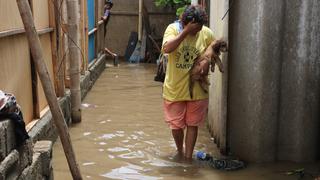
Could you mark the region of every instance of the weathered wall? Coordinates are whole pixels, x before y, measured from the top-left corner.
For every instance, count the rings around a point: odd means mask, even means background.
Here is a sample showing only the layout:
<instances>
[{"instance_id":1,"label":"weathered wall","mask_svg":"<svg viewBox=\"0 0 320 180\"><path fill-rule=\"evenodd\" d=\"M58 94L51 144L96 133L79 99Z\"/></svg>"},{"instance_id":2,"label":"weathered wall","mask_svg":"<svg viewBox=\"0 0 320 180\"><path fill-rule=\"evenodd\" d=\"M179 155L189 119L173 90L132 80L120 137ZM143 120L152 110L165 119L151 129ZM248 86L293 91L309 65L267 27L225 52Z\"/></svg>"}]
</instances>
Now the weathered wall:
<instances>
[{"instance_id":1,"label":"weathered wall","mask_svg":"<svg viewBox=\"0 0 320 180\"><path fill-rule=\"evenodd\" d=\"M304 161L312 161L319 158L320 146L319 138L320 132L320 77L320 2L316 0L303 1L295 0L278 1L274 0L244 0L242 1L234 1L230 12L229 39L230 49L229 53L228 106L228 144L231 153L249 161L273 161L277 160Z\"/></svg>"},{"instance_id":2,"label":"weathered wall","mask_svg":"<svg viewBox=\"0 0 320 180\"><path fill-rule=\"evenodd\" d=\"M108 48L121 56L125 55L125 52L130 34L133 31L138 32L138 20L139 0L118 0L114 1L114 5L111 11L111 17L109 22L107 26L107 30L106 39L105 43ZM174 21L175 17L174 11L167 8L161 8L155 7L153 0L144 0L146 7L149 12L149 16L151 28L155 31L154 35L162 37L164 32L167 25Z\"/></svg>"},{"instance_id":3,"label":"weathered wall","mask_svg":"<svg viewBox=\"0 0 320 180\"><path fill-rule=\"evenodd\" d=\"M33 111L34 108L32 100L32 83L31 72L30 55L28 43L26 37L22 35L15 36L0 38L0 89L6 92L9 92L15 95L19 104L22 108L22 111L24 115L25 121L28 122L32 120L34 116Z\"/></svg>"},{"instance_id":4,"label":"weathered wall","mask_svg":"<svg viewBox=\"0 0 320 180\"><path fill-rule=\"evenodd\" d=\"M280 110L279 115L279 124L278 159L295 159L299 161L312 160L320 156L320 110L320 21L320 1L316 0L302 1L291 1L287 0L285 8L286 12L284 22L283 42L281 74L281 93L279 106Z\"/></svg>"},{"instance_id":5,"label":"weathered wall","mask_svg":"<svg viewBox=\"0 0 320 180\"><path fill-rule=\"evenodd\" d=\"M58 136L53 120L51 112L47 110L47 113L31 127L28 131L30 138L25 144L20 147L17 147L16 142L13 123L9 120L0 120L0 180L5 179L15 179L26 180L33 179L38 180L42 179L51 180L53 179L53 172L51 160L52 158L52 142L55 141ZM81 77L81 90L82 98L84 98L104 69L106 60L104 54L91 66L90 71L86 71L85 75ZM71 124L71 115L70 92L66 92L65 96L59 99L60 106L64 115L65 120L67 124Z\"/></svg>"},{"instance_id":6,"label":"weathered wall","mask_svg":"<svg viewBox=\"0 0 320 180\"><path fill-rule=\"evenodd\" d=\"M0 19L2 23L0 25L0 31L3 31L11 29L19 28L23 28L23 25L20 14L19 13L16 1L0 1Z\"/></svg>"},{"instance_id":7,"label":"weathered wall","mask_svg":"<svg viewBox=\"0 0 320 180\"><path fill-rule=\"evenodd\" d=\"M228 54L224 53L221 57L223 64L225 72L223 74L216 68L215 72L210 74L210 86L209 101L208 122L209 128L214 138L215 142L218 146L222 152L226 152L226 135L227 125L226 121L227 115L227 97L228 63ZM210 3L210 27L213 31L216 39L222 39L228 42L228 15L222 19L229 6L229 0L212 0Z\"/></svg>"},{"instance_id":8,"label":"weathered wall","mask_svg":"<svg viewBox=\"0 0 320 180\"><path fill-rule=\"evenodd\" d=\"M17 5L16 1L1 1L0 4L0 79L0 89L8 93L13 93L16 97L18 102L22 108L25 122L28 123L39 116L39 114L33 112L41 112L47 105L46 98L45 100L42 87L39 79L36 85L38 90L39 91L34 91L32 83L35 81L32 78L32 72L31 57L26 36L23 33L24 31L22 22ZM35 24L37 30L48 30L49 26L49 0L30 0L32 6ZM45 33L39 36L43 48L44 58L46 62L51 79L54 80L53 71L53 65L51 41L50 33ZM37 104L33 102L33 98L37 100Z\"/></svg>"}]
</instances>

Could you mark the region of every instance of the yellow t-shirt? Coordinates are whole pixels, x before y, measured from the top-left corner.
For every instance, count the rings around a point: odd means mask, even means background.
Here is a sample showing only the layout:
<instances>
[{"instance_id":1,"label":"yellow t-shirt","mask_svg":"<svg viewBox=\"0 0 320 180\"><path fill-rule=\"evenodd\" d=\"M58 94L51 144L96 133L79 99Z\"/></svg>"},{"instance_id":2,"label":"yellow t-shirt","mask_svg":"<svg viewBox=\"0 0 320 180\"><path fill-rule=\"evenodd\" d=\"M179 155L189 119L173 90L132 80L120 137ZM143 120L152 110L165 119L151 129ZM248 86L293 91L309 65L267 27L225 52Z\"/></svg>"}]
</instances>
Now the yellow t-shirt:
<instances>
[{"instance_id":1,"label":"yellow t-shirt","mask_svg":"<svg viewBox=\"0 0 320 180\"><path fill-rule=\"evenodd\" d=\"M212 30L205 26L194 36L188 35L173 52L169 53L165 81L163 85L163 98L170 101L185 101L207 99L208 97L208 93L205 93L201 88L198 82L194 83L193 95L193 99L191 99L189 89L189 71L191 68L195 59L200 55L203 54L206 49L214 39ZM163 40L163 44L172 38L178 35L180 30L176 22L169 25L166 30L164 36Z\"/></svg>"}]
</instances>

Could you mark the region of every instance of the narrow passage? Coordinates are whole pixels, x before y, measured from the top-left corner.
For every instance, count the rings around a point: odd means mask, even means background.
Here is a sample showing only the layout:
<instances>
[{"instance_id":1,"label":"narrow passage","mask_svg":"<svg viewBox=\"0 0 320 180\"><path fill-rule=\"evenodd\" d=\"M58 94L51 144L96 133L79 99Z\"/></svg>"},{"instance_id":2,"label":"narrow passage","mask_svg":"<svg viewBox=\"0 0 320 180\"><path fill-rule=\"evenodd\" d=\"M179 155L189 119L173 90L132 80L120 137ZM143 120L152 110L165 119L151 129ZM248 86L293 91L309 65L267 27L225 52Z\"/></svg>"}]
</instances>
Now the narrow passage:
<instances>
[{"instance_id":1,"label":"narrow passage","mask_svg":"<svg viewBox=\"0 0 320 180\"><path fill-rule=\"evenodd\" d=\"M82 123L71 126L70 133L73 145L82 175L86 179L93 179L97 180L110 179L184 179L246 179L250 178L259 179L292 179L292 177L287 177L278 173L273 169L278 167L273 165L273 168L267 168L260 166L249 167L243 170L234 172L219 171L208 167L201 167L198 165L191 165L179 163L174 160L175 146L169 129L163 119L162 104L162 84L153 81L156 66L153 64L121 64L120 67L107 67L95 84L82 103L87 105L82 112ZM54 176L56 180L67 180L72 179L70 174L65 156L59 138L54 146L53 156ZM198 139L195 150L201 150L209 153L218 156L219 154L204 124L200 129Z\"/></svg>"}]
</instances>

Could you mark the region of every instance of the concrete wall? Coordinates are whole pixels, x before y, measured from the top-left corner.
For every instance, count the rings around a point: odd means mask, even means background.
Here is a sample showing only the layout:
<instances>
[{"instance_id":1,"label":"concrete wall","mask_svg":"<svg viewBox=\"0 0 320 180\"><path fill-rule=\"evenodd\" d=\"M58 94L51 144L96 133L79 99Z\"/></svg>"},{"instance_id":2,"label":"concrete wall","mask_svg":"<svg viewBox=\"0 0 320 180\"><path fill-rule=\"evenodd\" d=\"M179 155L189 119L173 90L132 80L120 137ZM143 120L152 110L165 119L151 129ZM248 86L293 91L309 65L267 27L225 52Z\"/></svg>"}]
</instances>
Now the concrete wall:
<instances>
[{"instance_id":1,"label":"concrete wall","mask_svg":"<svg viewBox=\"0 0 320 180\"><path fill-rule=\"evenodd\" d=\"M116 0L113 7L111 11L111 17L109 22L107 26L107 30L106 39L105 43L108 48L121 56L124 56L131 31L138 32L138 18L139 4L139 0ZM175 20L175 11L169 8L161 8L155 7L153 0L143 0L149 13L149 18L151 27L154 31L153 36L156 37L162 37L166 27L169 24Z\"/></svg>"},{"instance_id":2,"label":"concrete wall","mask_svg":"<svg viewBox=\"0 0 320 180\"><path fill-rule=\"evenodd\" d=\"M228 131L228 145L231 153L249 161L263 162L268 161L285 160L302 162L307 161L313 161L319 158L320 150L319 136L320 132L320 25L320 2L316 0L310 0L306 1L294 0L279 1L275 0L244 0L234 1L230 12L229 31L229 41L230 49L229 53L228 88Z\"/></svg>"},{"instance_id":3,"label":"concrete wall","mask_svg":"<svg viewBox=\"0 0 320 180\"><path fill-rule=\"evenodd\" d=\"M316 0L302 1L291 1L287 0L285 8L286 10L286 15L284 19L284 31L282 35L283 39L282 43L283 49L282 51L281 82L279 122L278 159L296 159L299 161L308 160L312 160L320 156L320 143L319 139L320 131L320 58L320 1Z\"/></svg>"},{"instance_id":4,"label":"concrete wall","mask_svg":"<svg viewBox=\"0 0 320 180\"><path fill-rule=\"evenodd\" d=\"M208 123L211 133L214 138L215 142L224 154L227 150L226 142L227 134L227 99L228 77L228 53L224 53L221 57L224 67L225 72L223 74L216 68L215 72L210 74L210 87L209 100ZM223 20L222 19L229 6L229 0L210 0L210 18L209 26L213 31L216 39L222 39L228 42L228 31L229 15L225 16Z\"/></svg>"}]
</instances>

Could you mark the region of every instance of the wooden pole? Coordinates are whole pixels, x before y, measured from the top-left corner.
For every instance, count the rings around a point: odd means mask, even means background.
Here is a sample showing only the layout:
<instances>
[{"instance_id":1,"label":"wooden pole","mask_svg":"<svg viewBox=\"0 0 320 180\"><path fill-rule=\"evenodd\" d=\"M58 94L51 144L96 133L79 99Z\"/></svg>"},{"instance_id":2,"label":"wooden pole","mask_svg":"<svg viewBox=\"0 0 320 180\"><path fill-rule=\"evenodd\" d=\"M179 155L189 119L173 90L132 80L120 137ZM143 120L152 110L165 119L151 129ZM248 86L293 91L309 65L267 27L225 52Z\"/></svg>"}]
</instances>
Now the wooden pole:
<instances>
[{"instance_id":1,"label":"wooden pole","mask_svg":"<svg viewBox=\"0 0 320 180\"><path fill-rule=\"evenodd\" d=\"M84 10L84 1L88 1L86 0L79 0L80 4L80 33L81 51L84 56L85 40L85 22L84 17L85 19ZM85 65L85 57L83 57L83 60L81 57L81 74L84 75L86 70Z\"/></svg>"},{"instance_id":2,"label":"wooden pole","mask_svg":"<svg viewBox=\"0 0 320 180\"><path fill-rule=\"evenodd\" d=\"M80 70L81 52L81 48L79 34L79 1L77 0L67 0L68 25L68 32L69 36L68 41L69 48L70 68L70 80L71 102L71 114L72 122L76 123L81 122L81 107L80 109L81 101L80 78Z\"/></svg>"},{"instance_id":3,"label":"wooden pole","mask_svg":"<svg viewBox=\"0 0 320 180\"><path fill-rule=\"evenodd\" d=\"M62 64L64 66L65 74L65 87L70 88L70 71L69 73L70 65L69 55L68 46L68 39L66 34L67 32L68 17L67 12L67 8L66 1L64 0L62 0L62 6L60 9L61 19L61 23L62 37L61 35L62 41L61 39L62 47L62 52L61 56L63 61Z\"/></svg>"},{"instance_id":4,"label":"wooden pole","mask_svg":"<svg viewBox=\"0 0 320 180\"><path fill-rule=\"evenodd\" d=\"M57 100L53 85L52 85L48 70L44 61L43 53L38 34L37 34L34 23L31 11L29 4L27 0L16 0L25 30L32 56L33 56L33 62L34 62L45 93L46 98L48 103L56 126L61 140L68 163L73 179L78 180L82 180L80 172L75 156L66 124L61 110Z\"/></svg>"},{"instance_id":5,"label":"wooden pole","mask_svg":"<svg viewBox=\"0 0 320 180\"><path fill-rule=\"evenodd\" d=\"M138 29L138 39L140 43L142 39L143 27L143 11L142 13L143 9L143 0L139 0L139 14Z\"/></svg>"},{"instance_id":6,"label":"wooden pole","mask_svg":"<svg viewBox=\"0 0 320 180\"><path fill-rule=\"evenodd\" d=\"M64 66L62 66L61 49L60 37L61 35L60 21L59 10L61 0L57 0L55 1L49 1L49 23L50 27L54 29L54 31L50 33L51 37L52 59L54 72L54 79L55 83L56 93L58 97L63 97L65 89L64 84Z\"/></svg>"}]
</instances>

